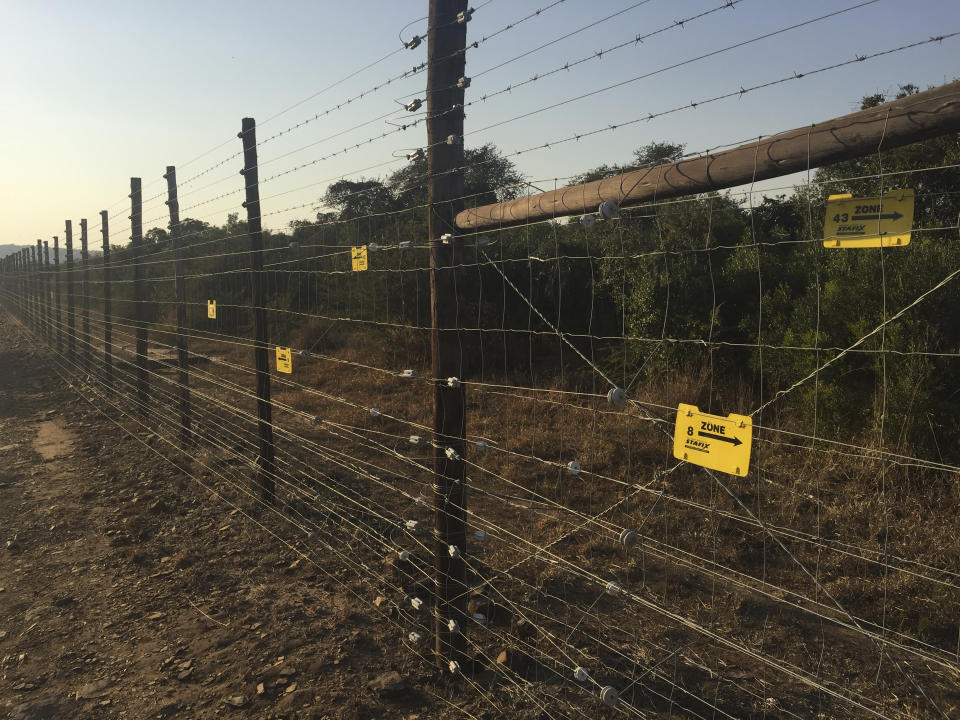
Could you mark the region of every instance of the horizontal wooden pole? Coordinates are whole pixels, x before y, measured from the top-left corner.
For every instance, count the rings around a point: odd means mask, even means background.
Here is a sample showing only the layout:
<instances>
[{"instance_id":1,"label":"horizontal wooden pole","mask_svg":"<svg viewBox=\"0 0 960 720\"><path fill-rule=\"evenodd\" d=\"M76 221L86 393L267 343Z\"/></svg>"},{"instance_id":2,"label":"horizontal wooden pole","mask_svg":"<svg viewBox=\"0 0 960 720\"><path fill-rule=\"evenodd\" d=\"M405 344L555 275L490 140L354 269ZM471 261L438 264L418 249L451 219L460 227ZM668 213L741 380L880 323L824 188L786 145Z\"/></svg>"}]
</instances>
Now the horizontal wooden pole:
<instances>
[{"instance_id":1,"label":"horizontal wooden pole","mask_svg":"<svg viewBox=\"0 0 960 720\"><path fill-rule=\"evenodd\" d=\"M629 172L613 177L504 202L468 209L457 214L455 220L458 230L469 231L501 228L567 216L596 212L602 202L609 200L624 206L717 190L776 177L870 154L960 130L960 80L946 85L810 126L796 129L725 151Z\"/></svg>"}]
</instances>

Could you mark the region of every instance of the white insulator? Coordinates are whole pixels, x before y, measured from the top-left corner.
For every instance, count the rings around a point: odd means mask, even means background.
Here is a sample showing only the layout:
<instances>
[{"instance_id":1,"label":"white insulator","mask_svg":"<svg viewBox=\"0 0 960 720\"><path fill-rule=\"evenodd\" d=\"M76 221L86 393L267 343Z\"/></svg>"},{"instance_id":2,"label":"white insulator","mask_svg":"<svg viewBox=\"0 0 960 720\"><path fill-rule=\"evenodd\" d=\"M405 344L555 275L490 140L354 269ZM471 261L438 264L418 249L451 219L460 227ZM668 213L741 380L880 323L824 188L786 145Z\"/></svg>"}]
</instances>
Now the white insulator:
<instances>
[{"instance_id":1,"label":"white insulator","mask_svg":"<svg viewBox=\"0 0 960 720\"><path fill-rule=\"evenodd\" d=\"M447 386L451 388L459 388L462 382L456 377L449 377L447 380Z\"/></svg>"},{"instance_id":2,"label":"white insulator","mask_svg":"<svg viewBox=\"0 0 960 720\"><path fill-rule=\"evenodd\" d=\"M410 552L406 550L401 550L398 554L399 560L405 562L409 561L410 557Z\"/></svg>"},{"instance_id":3,"label":"white insulator","mask_svg":"<svg viewBox=\"0 0 960 720\"><path fill-rule=\"evenodd\" d=\"M459 633L460 629L459 623L454 619L451 618L448 622L448 628L450 632L455 633Z\"/></svg>"},{"instance_id":4,"label":"white insulator","mask_svg":"<svg viewBox=\"0 0 960 720\"><path fill-rule=\"evenodd\" d=\"M418 643L422 637L421 634L413 631L408 634L408 639L413 643Z\"/></svg>"},{"instance_id":5,"label":"white insulator","mask_svg":"<svg viewBox=\"0 0 960 720\"><path fill-rule=\"evenodd\" d=\"M584 228L588 228L592 227L595 223L596 219L594 215L590 214L591 215L583 215L580 219L580 223Z\"/></svg>"},{"instance_id":6,"label":"white insulator","mask_svg":"<svg viewBox=\"0 0 960 720\"><path fill-rule=\"evenodd\" d=\"M411 435L409 438L409 442L414 445L417 446L421 445L425 443L425 439L421 436L417 435Z\"/></svg>"},{"instance_id":7,"label":"white insulator","mask_svg":"<svg viewBox=\"0 0 960 720\"><path fill-rule=\"evenodd\" d=\"M415 531L418 525L418 521L413 519L405 521L405 526L408 531Z\"/></svg>"},{"instance_id":8,"label":"white insulator","mask_svg":"<svg viewBox=\"0 0 960 720\"><path fill-rule=\"evenodd\" d=\"M607 394L608 403L615 409L621 409L626 405L627 399L626 391L622 388L618 387L614 387L609 390Z\"/></svg>"},{"instance_id":9,"label":"white insulator","mask_svg":"<svg viewBox=\"0 0 960 720\"><path fill-rule=\"evenodd\" d=\"M464 89L469 88L471 83L471 78L463 76L458 79L457 83L457 87Z\"/></svg>"},{"instance_id":10,"label":"white insulator","mask_svg":"<svg viewBox=\"0 0 960 720\"><path fill-rule=\"evenodd\" d=\"M620 207L618 203L608 200L601 203L598 209L599 214L606 220L612 220L619 216L620 212Z\"/></svg>"},{"instance_id":11,"label":"white insulator","mask_svg":"<svg viewBox=\"0 0 960 720\"><path fill-rule=\"evenodd\" d=\"M601 699L604 704L610 707L616 706L619 696L618 691L612 686L604 686L601 691L600 696Z\"/></svg>"},{"instance_id":12,"label":"white insulator","mask_svg":"<svg viewBox=\"0 0 960 720\"><path fill-rule=\"evenodd\" d=\"M474 8L468 8L467 10L458 12L457 17L457 24L463 24L468 22L472 19L472 15L475 11Z\"/></svg>"},{"instance_id":13,"label":"white insulator","mask_svg":"<svg viewBox=\"0 0 960 720\"><path fill-rule=\"evenodd\" d=\"M376 252L379 250L379 246L376 242L371 242L366 245L368 252Z\"/></svg>"},{"instance_id":14,"label":"white insulator","mask_svg":"<svg viewBox=\"0 0 960 720\"><path fill-rule=\"evenodd\" d=\"M632 549L636 544L638 540L638 535L636 531L625 529L620 532L620 541L624 548L628 550Z\"/></svg>"},{"instance_id":15,"label":"white insulator","mask_svg":"<svg viewBox=\"0 0 960 720\"><path fill-rule=\"evenodd\" d=\"M423 605L423 600L418 597L413 597L410 601L412 607L416 610L420 610Z\"/></svg>"},{"instance_id":16,"label":"white insulator","mask_svg":"<svg viewBox=\"0 0 960 720\"><path fill-rule=\"evenodd\" d=\"M443 233L440 238L441 242L445 244L449 244L453 239L453 233Z\"/></svg>"},{"instance_id":17,"label":"white insulator","mask_svg":"<svg viewBox=\"0 0 960 720\"><path fill-rule=\"evenodd\" d=\"M299 248L299 242L297 241L292 241L288 244L288 248L292 250L298 250Z\"/></svg>"},{"instance_id":18,"label":"white insulator","mask_svg":"<svg viewBox=\"0 0 960 720\"><path fill-rule=\"evenodd\" d=\"M408 49L414 49L418 47L421 43L423 39L420 35L416 35L408 41L403 44Z\"/></svg>"},{"instance_id":19,"label":"white insulator","mask_svg":"<svg viewBox=\"0 0 960 720\"><path fill-rule=\"evenodd\" d=\"M450 672L454 675L458 675L461 670L459 663L454 660L450 660L448 668L449 666Z\"/></svg>"},{"instance_id":20,"label":"white insulator","mask_svg":"<svg viewBox=\"0 0 960 720\"><path fill-rule=\"evenodd\" d=\"M308 359L310 356L310 350L306 349L301 349L298 353L299 358Z\"/></svg>"},{"instance_id":21,"label":"white insulator","mask_svg":"<svg viewBox=\"0 0 960 720\"><path fill-rule=\"evenodd\" d=\"M608 595L615 596L621 592L621 588L616 582L610 581L606 584L605 591Z\"/></svg>"},{"instance_id":22,"label":"white insulator","mask_svg":"<svg viewBox=\"0 0 960 720\"><path fill-rule=\"evenodd\" d=\"M461 552L459 548L455 545L448 545L448 553L450 557L456 559L461 557Z\"/></svg>"},{"instance_id":23,"label":"white insulator","mask_svg":"<svg viewBox=\"0 0 960 720\"><path fill-rule=\"evenodd\" d=\"M473 534L475 539L482 542L487 538L487 533L483 529L475 530Z\"/></svg>"},{"instance_id":24,"label":"white insulator","mask_svg":"<svg viewBox=\"0 0 960 720\"><path fill-rule=\"evenodd\" d=\"M589 679L589 675L585 668L578 666L574 669L573 678L579 682L584 682Z\"/></svg>"},{"instance_id":25,"label":"white insulator","mask_svg":"<svg viewBox=\"0 0 960 720\"><path fill-rule=\"evenodd\" d=\"M399 242L398 247L400 250L411 249L413 246L413 242L408 240Z\"/></svg>"},{"instance_id":26,"label":"white insulator","mask_svg":"<svg viewBox=\"0 0 960 720\"><path fill-rule=\"evenodd\" d=\"M370 409L369 414L373 417L378 417L381 415L381 411L377 408L375 407Z\"/></svg>"},{"instance_id":27,"label":"white insulator","mask_svg":"<svg viewBox=\"0 0 960 720\"><path fill-rule=\"evenodd\" d=\"M566 470L572 475L578 475L581 470L581 465L578 461L574 460L569 462L566 466Z\"/></svg>"},{"instance_id":28,"label":"white insulator","mask_svg":"<svg viewBox=\"0 0 960 720\"><path fill-rule=\"evenodd\" d=\"M487 625L487 620L486 616L482 613L473 613L473 620L482 625Z\"/></svg>"},{"instance_id":29,"label":"white insulator","mask_svg":"<svg viewBox=\"0 0 960 720\"><path fill-rule=\"evenodd\" d=\"M448 459L452 461L456 461L461 459L459 455L454 448L450 447L445 449L445 454Z\"/></svg>"},{"instance_id":30,"label":"white insulator","mask_svg":"<svg viewBox=\"0 0 960 720\"><path fill-rule=\"evenodd\" d=\"M479 440L474 445L477 452L482 453L486 452L490 448L487 442L483 440Z\"/></svg>"},{"instance_id":31,"label":"white insulator","mask_svg":"<svg viewBox=\"0 0 960 720\"><path fill-rule=\"evenodd\" d=\"M418 496L414 501L417 506L424 507L428 504L425 498L421 496Z\"/></svg>"},{"instance_id":32,"label":"white insulator","mask_svg":"<svg viewBox=\"0 0 960 720\"><path fill-rule=\"evenodd\" d=\"M405 109L410 112L413 112L419 109L422 105L422 99L416 98L405 105Z\"/></svg>"},{"instance_id":33,"label":"white insulator","mask_svg":"<svg viewBox=\"0 0 960 720\"><path fill-rule=\"evenodd\" d=\"M323 420L322 415L318 414L311 419L312 424L313 424L318 426L322 424Z\"/></svg>"},{"instance_id":34,"label":"white insulator","mask_svg":"<svg viewBox=\"0 0 960 720\"><path fill-rule=\"evenodd\" d=\"M417 377L417 372L412 369L406 369L400 372L400 377L407 378L413 378Z\"/></svg>"},{"instance_id":35,"label":"white insulator","mask_svg":"<svg viewBox=\"0 0 960 720\"><path fill-rule=\"evenodd\" d=\"M462 144L463 139L461 135L451 134L446 137L446 144L451 146L458 145Z\"/></svg>"}]
</instances>

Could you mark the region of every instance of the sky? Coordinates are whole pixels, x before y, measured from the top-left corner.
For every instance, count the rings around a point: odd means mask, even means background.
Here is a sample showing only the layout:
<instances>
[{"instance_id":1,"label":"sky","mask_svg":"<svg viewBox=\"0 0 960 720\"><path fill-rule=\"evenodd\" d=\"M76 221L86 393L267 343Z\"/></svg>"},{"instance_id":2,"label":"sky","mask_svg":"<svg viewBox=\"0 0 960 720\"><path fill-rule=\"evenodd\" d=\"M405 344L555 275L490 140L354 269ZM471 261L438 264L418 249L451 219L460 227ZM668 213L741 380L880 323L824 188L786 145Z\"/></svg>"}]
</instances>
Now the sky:
<instances>
[{"instance_id":1,"label":"sky","mask_svg":"<svg viewBox=\"0 0 960 720\"><path fill-rule=\"evenodd\" d=\"M339 178L383 177L404 165L406 153L427 143L423 124L379 137L420 115L407 113L401 104L424 96L426 73L396 79L426 58L426 43L408 51L401 42L426 31L427 0L326 0L117 2L113 0L5 0L0 33L0 91L5 100L0 119L0 243L26 244L63 234L65 219L90 218L91 246L98 247L99 210L110 210L111 243L123 246L129 239L129 177L144 179L144 229L166 226L164 169L177 166L182 215L220 224L231 211L243 213L239 131L242 117L256 118L258 141L310 120L259 147L264 227L282 229L294 218L312 219L326 185ZM895 93L900 85L936 86L960 77L960 36L810 75L810 71L960 30L960 3L956 0L732 0L666 0L477 0L467 39L480 44L467 52L466 146L494 143L537 188L552 189L569 177L602 164L629 161L635 149L653 141L683 143L690 152L743 142L855 111L864 95ZM804 77L707 104L704 99L796 75ZM555 141L596 130L605 130L577 141ZM766 182L768 188L786 187L798 179ZM549 148L514 154L550 142ZM364 146L330 156L358 142Z\"/></svg>"}]
</instances>

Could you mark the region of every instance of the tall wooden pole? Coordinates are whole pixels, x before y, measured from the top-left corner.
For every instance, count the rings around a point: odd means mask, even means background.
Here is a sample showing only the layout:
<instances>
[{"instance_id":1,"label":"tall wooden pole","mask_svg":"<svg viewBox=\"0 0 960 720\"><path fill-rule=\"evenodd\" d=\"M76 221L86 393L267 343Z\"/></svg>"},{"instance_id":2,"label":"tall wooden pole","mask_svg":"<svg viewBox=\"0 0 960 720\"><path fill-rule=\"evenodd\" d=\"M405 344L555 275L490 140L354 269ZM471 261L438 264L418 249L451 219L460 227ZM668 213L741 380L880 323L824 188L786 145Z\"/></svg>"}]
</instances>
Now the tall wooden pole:
<instances>
[{"instance_id":1,"label":"tall wooden pole","mask_svg":"<svg viewBox=\"0 0 960 720\"><path fill-rule=\"evenodd\" d=\"M463 170L464 89L457 85L465 70L466 22L457 22L458 14L467 10L467 0L430 0L429 12L427 100L428 176L428 229L430 250L431 332L432 374L436 381L434 393L434 463L435 567L435 650L438 663L444 666L454 661L463 664L464 639L460 633L450 629L450 619L462 624L466 611L465 555L467 551L465 521L465 390L461 382L447 382L448 378L462 378L463 360L459 342L455 276L456 244L454 219L463 202L464 179Z\"/></svg>"},{"instance_id":2,"label":"tall wooden pole","mask_svg":"<svg viewBox=\"0 0 960 720\"><path fill-rule=\"evenodd\" d=\"M146 416L149 405L149 389L147 371L148 360L147 356L146 291L144 279L142 221L142 201L141 178L131 177L130 182L131 191L129 196L131 201L131 243L133 248L136 343L137 393L140 412Z\"/></svg>"},{"instance_id":3,"label":"tall wooden pole","mask_svg":"<svg viewBox=\"0 0 960 720\"><path fill-rule=\"evenodd\" d=\"M244 166L241 172L245 182L246 198L243 204L247 212L251 255L251 269L250 276L254 323L254 348L257 382L257 391L259 454L258 458L259 472L258 482L262 499L266 502L273 504L275 493L274 482L275 468L272 423L272 407L270 397L270 375L268 353L268 330L263 281L263 242L259 193L255 119L243 118L241 132L237 135L242 141L244 157Z\"/></svg>"},{"instance_id":4,"label":"tall wooden pole","mask_svg":"<svg viewBox=\"0 0 960 720\"><path fill-rule=\"evenodd\" d=\"M164 177L167 182L168 195L167 204L169 209L171 241L174 253L174 263L177 328L178 378L180 414L181 440L185 445L191 442L191 418L188 364L188 346L185 332L186 314L184 267L175 166L167 166Z\"/></svg>"},{"instance_id":5,"label":"tall wooden pole","mask_svg":"<svg viewBox=\"0 0 960 720\"><path fill-rule=\"evenodd\" d=\"M103 261L103 279L104 315L104 366L106 381L110 388L113 384L112 328L111 285L109 215L107 210L100 211L101 222Z\"/></svg>"}]
</instances>

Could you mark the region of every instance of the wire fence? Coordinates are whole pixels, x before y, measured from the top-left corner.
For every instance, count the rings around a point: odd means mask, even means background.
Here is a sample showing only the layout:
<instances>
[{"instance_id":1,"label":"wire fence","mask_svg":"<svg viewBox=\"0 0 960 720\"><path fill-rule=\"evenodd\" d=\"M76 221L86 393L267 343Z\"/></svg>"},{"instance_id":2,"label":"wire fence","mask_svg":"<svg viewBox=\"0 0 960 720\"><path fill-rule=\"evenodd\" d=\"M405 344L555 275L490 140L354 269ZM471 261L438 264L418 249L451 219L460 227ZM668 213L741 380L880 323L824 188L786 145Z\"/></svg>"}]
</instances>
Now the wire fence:
<instances>
[{"instance_id":1,"label":"wire fence","mask_svg":"<svg viewBox=\"0 0 960 720\"><path fill-rule=\"evenodd\" d=\"M347 590L394 632L405 653L443 667L498 714L531 710L547 717L595 717L601 710L643 717L951 717L960 705L960 547L955 540L960 448L957 299L960 165L956 120L942 120L913 144L887 126L899 106L875 99L881 141L824 166L811 146L797 161L806 172L781 188L759 187L758 173L726 190L667 191L666 183L633 208L591 194L598 183L640 172L659 179L722 152L651 143L630 163L556 179L528 180L511 164L514 158L642 121L953 39L956 33L912 41L784 77L747 83L681 108L644 109L622 123L573 132L558 122L555 141L511 153L446 137L384 152L381 161L344 176L327 177L322 162L418 129L559 73L738 9L732 0L503 88L492 71L592 27L559 36L492 65L489 90L460 78L399 99L406 120L375 135L366 128L398 114L382 90L468 54L476 45L553 10L557 2L500 25L477 41L348 95L257 142L246 124L230 153L140 203L138 179L131 192L132 245L120 246L128 210L103 211L99 226L82 221L80 254L67 220L64 259L57 241L3 261L2 302L48 347L59 374L127 433L155 433L156 462L170 462L330 576L363 580ZM582 87L566 100L502 117L487 128L547 113L558 119L567 104L755 42L750 39L619 82ZM374 98L370 118L251 162L282 137L331 122L342 106ZM459 227L435 229L437 182L460 188L450 200ZM457 438L440 429L452 396L464 398L464 428ZM757 42L865 6L867 2L756 35ZM309 213L281 230L258 230L271 213ZM548 193L562 191L592 212L545 204ZM942 106L957 114L960 87L938 88ZM555 210L488 220L507 205ZM471 23L468 17L430 24L429 36ZM435 372L440 351L451 353L456 375ZM912 206L905 233L895 217L908 195ZM438 168L438 152L453 146L460 159ZM601 24L647 4L636 3L593 24ZM443 312L456 320L447 330L436 323ZM758 137L728 147L762 147ZM360 176L388 168L385 181ZM452 294L437 294L443 272ZM453 90L461 101L437 106Z\"/></svg>"}]
</instances>

